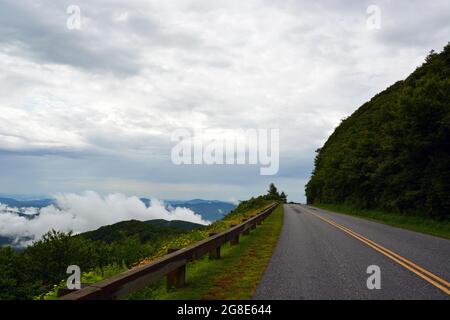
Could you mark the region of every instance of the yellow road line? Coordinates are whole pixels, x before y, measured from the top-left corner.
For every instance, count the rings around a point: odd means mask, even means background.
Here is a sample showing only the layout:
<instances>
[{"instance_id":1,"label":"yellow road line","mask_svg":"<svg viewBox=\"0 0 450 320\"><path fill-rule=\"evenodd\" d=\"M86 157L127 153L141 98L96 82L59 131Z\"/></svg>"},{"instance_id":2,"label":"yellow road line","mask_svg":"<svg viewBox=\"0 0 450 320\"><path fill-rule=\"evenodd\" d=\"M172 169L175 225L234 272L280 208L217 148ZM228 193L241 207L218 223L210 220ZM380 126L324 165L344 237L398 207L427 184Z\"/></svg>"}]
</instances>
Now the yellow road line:
<instances>
[{"instance_id":1,"label":"yellow road line","mask_svg":"<svg viewBox=\"0 0 450 320\"><path fill-rule=\"evenodd\" d=\"M360 237L381 249L382 250L392 255L406 263L412 266L412 267L429 276L435 280L448 287L450 287L450 283L443 279L438 276L437 276L425 269L411 261L392 251L384 247L365 237L346 227L341 225L341 227L354 234ZM328 218L323 218L326 219Z\"/></svg>"},{"instance_id":2,"label":"yellow road line","mask_svg":"<svg viewBox=\"0 0 450 320\"><path fill-rule=\"evenodd\" d=\"M326 222L345 232L355 238L359 240L375 250L381 253L404 267L444 292L448 295L450 295L450 283L414 263L409 260L363 236L348 228L339 224L334 221L321 216L307 209L304 210L309 213Z\"/></svg>"}]
</instances>

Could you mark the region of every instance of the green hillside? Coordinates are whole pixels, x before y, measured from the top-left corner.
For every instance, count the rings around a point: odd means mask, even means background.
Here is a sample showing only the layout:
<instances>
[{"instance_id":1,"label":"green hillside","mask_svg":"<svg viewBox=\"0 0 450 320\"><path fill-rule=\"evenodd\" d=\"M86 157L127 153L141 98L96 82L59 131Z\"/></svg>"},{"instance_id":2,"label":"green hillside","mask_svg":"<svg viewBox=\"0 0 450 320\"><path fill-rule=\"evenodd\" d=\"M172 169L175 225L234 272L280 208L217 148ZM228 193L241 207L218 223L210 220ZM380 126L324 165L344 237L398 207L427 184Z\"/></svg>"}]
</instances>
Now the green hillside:
<instances>
[{"instance_id":1,"label":"green hillside","mask_svg":"<svg viewBox=\"0 0 450 320\"><path fill-rule=\"evenodd\" d=\"M186 231L190 231L199 228L204 227L203 225L186 221L178 220L172 220L170 221L162 219L153 219L155 220L151 220L145 221L145 223L150 225L162 227L165 227L173 229L177 229Z\"/></svg>"},{"instance_id":2,"label":"green hillside","mask_svg":"<svg viewBox=\"0 0 450 320\"><path fill-rule=\"evenodd\" d=\"M306 187L307 201L311 204L343 204L363 209L376 209L397 213L418 214L436 218L450 217L450 44L439 54L431 52L423 65L418 68L406 79L398 82L374 97L341 123L316 155L315 166L311 178Z\"/></svg>"},{"instance_id":3,"label":"green hillside","mask_svg":"<svg viewBox=\"0 0 450 320\"><path fill-rule=\"evenodd\" d=\"M78 235L94 241L102 241L108 243L125 239L131 236L137 236L141 243L152 241L158 241L170 236L183 233L185 230L181 228L169 226L168 221L165 223L158 221L156 223L148 222L144 222L136 220L130 220L128 221L122 221L111 225L103 226L96 230L86 232Z\"/></svg>"}]
</instances>

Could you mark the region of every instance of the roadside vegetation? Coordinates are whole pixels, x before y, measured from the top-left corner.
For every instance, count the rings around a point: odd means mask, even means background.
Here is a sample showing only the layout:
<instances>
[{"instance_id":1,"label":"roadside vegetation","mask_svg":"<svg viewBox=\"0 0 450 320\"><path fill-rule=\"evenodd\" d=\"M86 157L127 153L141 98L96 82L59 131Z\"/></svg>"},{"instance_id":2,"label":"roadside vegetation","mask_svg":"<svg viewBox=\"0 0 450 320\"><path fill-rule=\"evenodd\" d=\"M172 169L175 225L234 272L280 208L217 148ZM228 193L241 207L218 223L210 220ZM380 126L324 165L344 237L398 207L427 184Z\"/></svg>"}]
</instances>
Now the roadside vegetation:
<instances>
[{"instance_id":1,"label":"roadside vegetation","mask_svg":"<svg viewBox=\"0 0 450 320\"><path fill-rule=\"evenodd\" d=\"M215 222L210 225L191 230L184 230L177 228L153 225L144 226L145 222L133 221L123 222L94 231L79 235L51 230L39 240L23 250L19 251L9 247L0 247L0 299L55 299L58 288L65 287L66 272L68 265L78 265L82 271L82 283L94 283L139 265L145 264L166 254L169 247L181 248L208 237L210 233L224 231L232 224L238 224L245 218L264 208L274 201L285 202L285 193L279 194L275 186L271 185L267 194L243 201L223 219Z\"/></svg>"},{"instance_id":2,"label":"roadside vegetation","mask_svg":"<svg viewBox=\"0 0 450 320\"><path fill-rule=\"evenodd\" d=\"M450 220L438 220L428 217L408 214L388 213L379 210L361 209L343 204L317 204L316 207L323 209L354 216L364 218L396 227L407 229L440 237L450 239Z\"/></svg>"},{"instance_id":3,"label":"roadside vegetation","mask_svg":"<svg viewBox=\"0 0 450 320\"><path fill-rule=\"evenodd\" d=\"M281 230L283 218L283 206L278 206L270 216L259 226L248 235L242 235L238 246L224 245L221 250L221 259L211 260L206 256L201 259L188 264L186 272L186 287L175 289L167 291L164 279L153 285L131 295L128 299L156 299L162 300L185 299L193 300L204 299L210 300L221 299L230 299L234 300L245 299L251 299L256 288L271 257Z\"/></svg>"}]
</instances>

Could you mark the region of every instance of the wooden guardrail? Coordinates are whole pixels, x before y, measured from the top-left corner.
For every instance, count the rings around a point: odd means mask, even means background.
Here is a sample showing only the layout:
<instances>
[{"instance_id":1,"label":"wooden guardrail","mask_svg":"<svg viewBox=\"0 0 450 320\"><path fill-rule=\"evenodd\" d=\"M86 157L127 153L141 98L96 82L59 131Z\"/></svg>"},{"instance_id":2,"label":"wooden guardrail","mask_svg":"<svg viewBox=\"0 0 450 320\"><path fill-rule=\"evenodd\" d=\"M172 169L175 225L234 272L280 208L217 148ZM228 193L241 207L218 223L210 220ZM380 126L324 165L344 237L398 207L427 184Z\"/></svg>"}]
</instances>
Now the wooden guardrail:
<instances>
[{"instance_id":1,"label":"wooden guardrail","mask_svg":"<svg viewBox=\"0 0 450 320\"><path fill-rule=\"evenodd\" d=\"M182 287L185 283L186 264L190 261L196 260L209 253L211 259L220 258L220 247L229 241L231 245L238 245L240 234L247 234L271 214L278 204L274 203L254 216L237 225L233 225L226 231L216 234L211 234L209 238L203 240L184 248L178 249L174 249L166 255L143 266L137 267L112 277L67 294L58 299L63 300L116 299L137 291L157 281L166 275L168 288L177 287Z\"/></svg>"}]
</instances>

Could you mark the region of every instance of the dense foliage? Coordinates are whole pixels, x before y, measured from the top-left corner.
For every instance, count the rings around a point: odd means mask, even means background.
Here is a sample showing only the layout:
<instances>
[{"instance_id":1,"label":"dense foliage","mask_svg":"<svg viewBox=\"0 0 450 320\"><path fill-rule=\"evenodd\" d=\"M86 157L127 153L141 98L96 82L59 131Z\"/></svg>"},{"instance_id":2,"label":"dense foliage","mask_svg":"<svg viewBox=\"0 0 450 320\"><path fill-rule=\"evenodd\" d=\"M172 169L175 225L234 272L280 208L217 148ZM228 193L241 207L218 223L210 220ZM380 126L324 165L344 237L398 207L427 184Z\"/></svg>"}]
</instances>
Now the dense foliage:
<instances>
[{"instance_id":1,"label":"dense foliage","mask_svg":"<svg viewBox=\"0 0 450 320\"><path fill-rule=\"evenodd\" d=\"M190 231L198 228L203 226L199 224L186 221L178 220L173 220L169 221L162 219L152 219L154 220L145 221L146 224L155 225L153 226L168 227L178 229L186 231Z\"/></svg>"},{"instance_id":2,"label":"dense foliage","mask_svg":"<svg viewBox=\"0 0 450 320\"><path fill-rule=\"evenodd\" d=\"M135 220L133 220L119 222L114 224L101 227L96 230L83 233L79 236L95 241L102 241L108 243L125 239L131 236L135 236L143 243L151 241L154 242L158 241L174 234L179 234L183 232L183 229L168 227L161 222L154 223Z\"/></svg>"},{"instance_id":3,"label":"dense foliage","mask_svg":"<svg viewBox=\"0 0 450 320\"><path fill-rule=\"evenodd\" d=\"M152 243L142 243L137 236L131 236L109 243L101 241L95 241L79 236L74 236L70 233L57 232L53 230L44 235L42 239L22 251L15 251L9 247L0 247L0 299L30 299L47 291L55 284L59 284L62 279L67 278L66 270L68 266L74 264L80 266L81 270L89 270L98 269L99 273L103 273L104 268L113 265L123 265L130 268L134 263L150 254L156 249Z\"/></svg>"},{"instance_id":4,"label":"dense foliage","mask_svg":"<svg viewBox=\"0 0 450 320\"><path fill-rule=\"evenodd\" d=\"M396 83L367 102L338 126L321 149L317 150L313 174L306 187L306 195L309 203L346 204L361 208L375 208L387 211L418 214L436 217L450 217L450 42L439 55L431 52L422 66L418 68L405 80Z\"/></svg>"}]
</instances>

